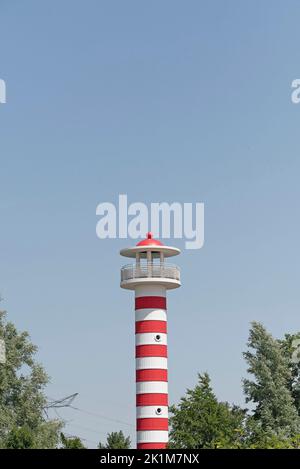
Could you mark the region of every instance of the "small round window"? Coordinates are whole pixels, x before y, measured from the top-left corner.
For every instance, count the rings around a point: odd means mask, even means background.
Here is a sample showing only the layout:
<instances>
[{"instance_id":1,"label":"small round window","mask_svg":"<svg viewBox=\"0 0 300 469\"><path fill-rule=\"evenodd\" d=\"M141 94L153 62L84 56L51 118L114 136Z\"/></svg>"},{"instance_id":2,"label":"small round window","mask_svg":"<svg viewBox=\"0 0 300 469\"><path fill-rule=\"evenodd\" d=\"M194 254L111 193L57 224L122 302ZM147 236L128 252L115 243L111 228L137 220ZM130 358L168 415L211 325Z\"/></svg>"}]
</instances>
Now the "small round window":
<instances>
[{"instance_id":1,"label":"small round window","mask_svg":"<svg viewBox=\"0 0 300 469\"><path fill-rule=\"evenodd\" d=\"M155 341L158 342L162 341L161 340L161 335L159 334L158 333L155 337Z\"/></svg>"},{"instance_id":2,"label":"small round window","mask_svg":"<svg viewBox=\"0 0 300 469\"><path fill-rule=\"evenodd\" d=\"M156 410L156 414L159 415L161 415L162 411L162 409L161 408L157 408Z\"/></svg>"}]
</instances>

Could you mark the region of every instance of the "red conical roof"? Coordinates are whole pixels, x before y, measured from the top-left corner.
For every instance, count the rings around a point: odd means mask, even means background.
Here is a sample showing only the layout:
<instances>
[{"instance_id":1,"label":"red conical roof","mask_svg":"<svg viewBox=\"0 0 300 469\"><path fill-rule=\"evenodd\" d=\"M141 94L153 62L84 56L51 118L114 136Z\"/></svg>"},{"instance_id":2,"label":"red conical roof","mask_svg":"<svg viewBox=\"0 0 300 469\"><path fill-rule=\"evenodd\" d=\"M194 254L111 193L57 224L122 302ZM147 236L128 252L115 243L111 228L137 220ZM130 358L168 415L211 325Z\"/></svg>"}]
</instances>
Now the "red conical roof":
<instances>
[{"instance_id":1,"label":"red conical roof","mask_svg":"<svg viewBox=\"0 0 300 469\"><path fill-rule=\"evenodd\" d=\"M147 238L143 240L138 243L137 242L137 246L163 246L163 242L162 244L159 240L155 240L153 237L153 234L150 232L147 233Z\"/></svg>"}]
</instances>

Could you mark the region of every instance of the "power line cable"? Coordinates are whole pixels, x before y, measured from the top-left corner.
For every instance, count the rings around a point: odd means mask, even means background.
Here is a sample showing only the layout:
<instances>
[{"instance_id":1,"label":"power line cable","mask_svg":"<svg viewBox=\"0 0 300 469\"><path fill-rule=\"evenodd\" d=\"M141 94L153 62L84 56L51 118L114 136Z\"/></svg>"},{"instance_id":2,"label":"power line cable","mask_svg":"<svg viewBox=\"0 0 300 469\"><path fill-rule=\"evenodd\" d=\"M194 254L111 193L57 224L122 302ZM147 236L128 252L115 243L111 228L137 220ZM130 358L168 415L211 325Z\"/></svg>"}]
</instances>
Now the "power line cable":
<instances>
[{"instance_id":1,"label":"power line cable","mask_svg":"<svg viewBox=\"0 0 300 469\"><path fill-rule=\"evenodd\" d=\"M133 427L135 426L127 422L120 420L108 417L101 414L99 414L81 409L77 407L70 405L69 408L73 409L86 414L89 415L97 417L101 419L124 425L131 427Z\"/></svg>"},{"instance_id":2,"label":"power line cable","mask_svg":"<svg viewBox=\"0 0 300 469\"><path fill-rule=\"evenodd\" d=\"M69 422L68 421L67 426L72 426L80 428L86 431L92 432L96 434L102 434L107 435L107 432L97 430L86 427L75 423Z\"/></svg>"},{"instance_id":3,"label":"power line cable","mask_svg":"<svg viewBox=\"0 0 300 469\"><path fill-rule=\"evenodd\" d=\"M54 409L63 408L67 407L89 415L94 416L101 419L128 426L133 428L134 425L124 421L105 416L106 415L99 414L82 409L78 407L73 406L72 403L79 393L75 393L60 399L55 399L48 397L48 401L44 408L46 415L49 409Z\"/></svg>"}]
</instances>

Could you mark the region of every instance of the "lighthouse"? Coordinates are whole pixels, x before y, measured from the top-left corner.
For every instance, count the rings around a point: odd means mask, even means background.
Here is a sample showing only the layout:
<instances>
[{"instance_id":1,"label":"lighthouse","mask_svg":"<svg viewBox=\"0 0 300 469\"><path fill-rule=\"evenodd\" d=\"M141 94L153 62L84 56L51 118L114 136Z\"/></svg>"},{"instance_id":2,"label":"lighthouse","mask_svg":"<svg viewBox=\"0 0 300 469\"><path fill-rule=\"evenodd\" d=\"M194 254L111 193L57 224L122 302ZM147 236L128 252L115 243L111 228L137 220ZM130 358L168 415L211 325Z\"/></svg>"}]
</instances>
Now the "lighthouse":
<instances>
[{"instance_id":1,"label":"lighthouse","mask_svg":"<svg viewBox=\"0 0 300 469\"><path fill-rule=\"evenodd\" d=\"M180 254L180 249L168 246L153 238L152 233L148 233L146 238L133 247L123 249L119 252L123 256L135 259L135 263L123 266L121 270L121 288L135 291L135 346L136 368L136 415L137 449L165 449L168 442L168 394L167 329L167 290L174 289L180 287L180 269L176 265L165 262L165 259Z\"/></svg>"}]
</instances>

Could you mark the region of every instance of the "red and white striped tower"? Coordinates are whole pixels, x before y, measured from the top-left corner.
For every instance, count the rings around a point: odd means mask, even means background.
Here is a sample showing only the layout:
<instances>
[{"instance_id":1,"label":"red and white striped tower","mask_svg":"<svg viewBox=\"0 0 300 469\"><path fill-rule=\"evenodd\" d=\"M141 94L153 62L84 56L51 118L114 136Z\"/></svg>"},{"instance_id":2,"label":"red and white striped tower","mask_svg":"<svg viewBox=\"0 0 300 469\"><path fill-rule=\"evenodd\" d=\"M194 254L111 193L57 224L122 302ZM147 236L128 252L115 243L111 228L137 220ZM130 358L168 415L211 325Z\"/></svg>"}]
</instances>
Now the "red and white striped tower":
<instances>
[{"instance_id":1,"label":"red and white striped tower","mask_svg":"<svg viewBox=\"0 0 300 469\"><path fill-rule=\"evenodd\" d=\"M168 442L168 376L167 353L167 319L166 290L180 287L180 269L176 266L165 262L165 258L180 254L180 249L163 245L160 241L153 239L152 234L148 233L147 238L133 247L120 250L120 254L126 257L135 258L135 264L124 266L121 270L121 287L135 291L135 299L136 387L137 444L137 449L165 449Z\"/></svg>"}]
</instances>

